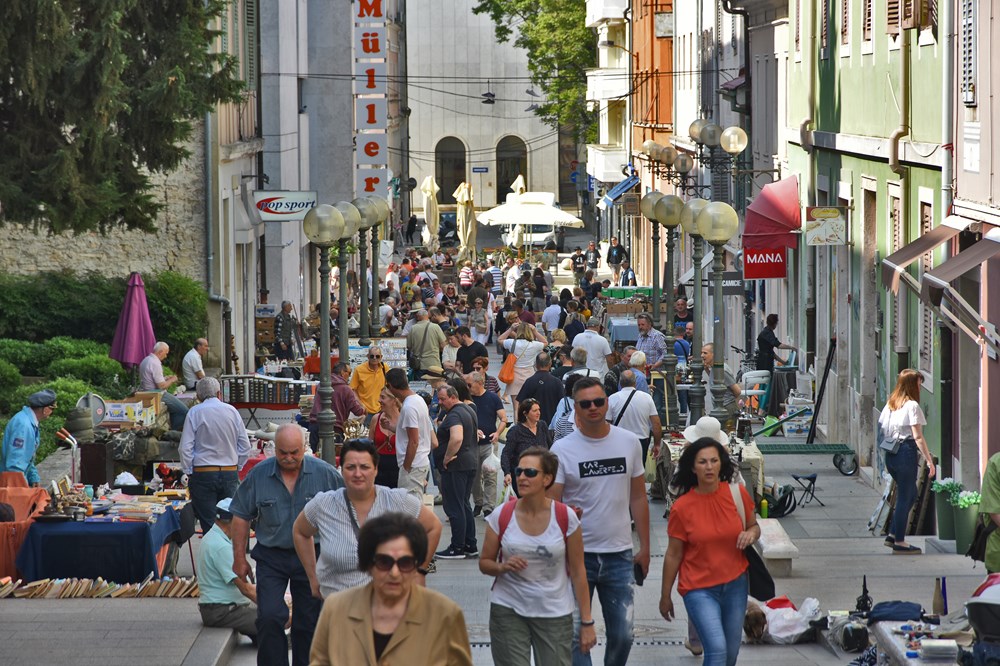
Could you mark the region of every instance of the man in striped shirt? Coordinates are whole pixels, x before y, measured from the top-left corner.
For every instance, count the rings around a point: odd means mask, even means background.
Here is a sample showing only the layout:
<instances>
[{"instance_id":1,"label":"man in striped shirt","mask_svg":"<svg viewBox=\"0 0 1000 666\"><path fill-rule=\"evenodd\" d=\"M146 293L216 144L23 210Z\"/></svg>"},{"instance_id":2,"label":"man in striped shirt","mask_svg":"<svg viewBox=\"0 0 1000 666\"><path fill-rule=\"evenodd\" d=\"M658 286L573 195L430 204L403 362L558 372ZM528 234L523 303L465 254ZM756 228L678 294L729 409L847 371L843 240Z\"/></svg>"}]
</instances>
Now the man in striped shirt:
<instances>
[{"instance_id":1,"label":"man in striped shirt","mask_svg":"<svg viewBox=\"0 0 1000 666\"><path fill-rule=\"evenodd\" d=\"M503 287L503 273L496 263L496 259L492 258L489 261L489 268L487 269L492 279L492 284L490 288L491 292L495 297L499 297L502 293Z\"/></svg>"}]
</instances>

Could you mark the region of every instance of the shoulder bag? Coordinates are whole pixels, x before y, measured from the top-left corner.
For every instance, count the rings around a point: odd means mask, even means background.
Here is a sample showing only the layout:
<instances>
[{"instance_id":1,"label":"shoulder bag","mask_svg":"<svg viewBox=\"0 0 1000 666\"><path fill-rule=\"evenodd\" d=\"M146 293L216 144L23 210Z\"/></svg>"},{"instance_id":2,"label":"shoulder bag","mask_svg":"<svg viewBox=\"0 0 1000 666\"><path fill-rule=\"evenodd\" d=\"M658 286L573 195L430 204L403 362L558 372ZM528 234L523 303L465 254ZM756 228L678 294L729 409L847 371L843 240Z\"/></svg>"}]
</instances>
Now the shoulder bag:
<instances>
[{"instance_id":1,"label":"shoulder bag","mask_svg":"<svg viewBox=\"0 0 1000 666\"><path fill-rule=\"evenodd\" d=\"M766 601L775 597L775 585L773 579L760 555L752 544L743 550L749 565L747 570L750 595L760 601ZM745 510L739 488L739 484L730 483L730 490L745 531L747 524Z\"/></svg>"},{"instance_id":2,"label":"shoulder bag","mask_svg":"<svg viewBox=\"0 0 1000 666\"><path fill-rule=\"evenodd\" d=\"M633 389L623 406L621 410L613 421L612 425L618 426L626 411L631 401L636 393L636 389Z\"/></svg>"},{"instance_id":3,"label":"shoulder bag","mask_svg":"<svg viewBox=\"0 0 1000 666\"><path fill-rule=\"evenodd\" d=\"M901 443L903 440L899 438L889 438L888 433L887 424L883 425L880 417L878 422L877 443L877 448L889 453L893 454L897 453ZM892 410L890 410L888 420L891 419Z\"/></svg>"},{"instance_id":4,"label":"shoulder bag","mask_svg":"<svg viewBox=\"0 0 1000 666\"><path fill-rule=\"evenodd\" d=\"M514 380L514 369L517 358L514 353L516 346L516 338L512 343L511 352L504 361L500 370L497 376L498 380L506 385L510 385Z\"/></svg>"},{"instance_id":5,"label":"shoulder bag","mask_svg":"<svg viewBox=\"0 0 1000 666\"><path fill-rule=\"evenodd\" d=\"M976 561L985 562L987 543L991 535L997 528L996 523L990 518L990 514L985 513L977 514L975 531L970 546L965 555Z\"/></svg>"},{"instance_id":6,"label":"shoulder bag","mask_svg":"<svg viewBox=\"0 0 1000 666\"><path fill-rule=\"evenodd\" d=\"M436 325L428 321L423 334L419 348L419 354L417 350L408 349L407 353L409 357L409 362L411 367L414 372L417 372L421 370L421 357L430 327L432 325Z\"/></svg>"}]
</instances>

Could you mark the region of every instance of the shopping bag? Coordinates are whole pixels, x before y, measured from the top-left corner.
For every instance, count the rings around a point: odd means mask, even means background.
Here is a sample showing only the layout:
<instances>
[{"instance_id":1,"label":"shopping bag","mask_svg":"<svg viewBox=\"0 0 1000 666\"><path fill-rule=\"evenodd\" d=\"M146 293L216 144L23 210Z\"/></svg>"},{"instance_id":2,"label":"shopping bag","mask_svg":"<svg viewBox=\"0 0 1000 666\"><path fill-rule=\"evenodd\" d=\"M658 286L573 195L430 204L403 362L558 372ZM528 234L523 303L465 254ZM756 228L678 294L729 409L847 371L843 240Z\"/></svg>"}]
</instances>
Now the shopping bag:
<instances>
[{"instance_id":1,"label":"shopping bag","mask_svg":"<svg viewBox=\"0 0 1000 666\"><path fill-rule=\"evenodd\" d=\"M652 450L647 452L645 464L645 481L648 483L654 483L656 480L657 466L657 462L656 458L653 454ZM665 444L660 446L666 446Z\"/></svg>"},{"instance_id":2,"label":"shopping bag","mask_svg":"<svg viewBox=\"0 0 1000 666\"><path fill-rule=\"evenodd\" d=\"M501 468L501 462L494 449L491 453L490 456L485 459L482 464L482 471L485 473L489 473L496 474L500 472Z\"/></svg>"}]
</instances>

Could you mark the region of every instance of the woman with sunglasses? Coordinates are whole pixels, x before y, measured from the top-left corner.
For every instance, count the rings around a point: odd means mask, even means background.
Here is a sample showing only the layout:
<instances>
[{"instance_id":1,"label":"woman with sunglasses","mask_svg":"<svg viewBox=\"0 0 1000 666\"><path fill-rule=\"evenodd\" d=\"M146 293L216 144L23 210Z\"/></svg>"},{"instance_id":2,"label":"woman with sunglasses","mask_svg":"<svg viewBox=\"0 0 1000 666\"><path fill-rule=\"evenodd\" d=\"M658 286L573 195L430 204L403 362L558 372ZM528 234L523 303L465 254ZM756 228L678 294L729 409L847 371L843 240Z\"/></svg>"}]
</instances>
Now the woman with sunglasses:
<instances>
[{"instance_id":1,"label":"woman with sunglasses","mask_svg":"<svg viewBox=\"0 0 1000 666\"><path fill-rule=\"evenodd\" d=\"M491 593L490 626L492 657L497 666L528 666L533 651L535 664L571 666L572 656L574 606L579 603L581 624L580 649L585 655L597 641L584 562L583 543L579 518L567 506L546 497L546 492L554 482L558 467L558 458L546 449L535 447L521 452L514 473L521 498L492 513L487 519L486 535L479 562L480 572L497 578Z\"/></svg>"},{"instance_id":2,"label":"woman with sunglasses","mask_svg":"<svg viewBox=\"0 0 1000 666\"><path fill-rule=\"evenodd\" d=\"M501 457L501 466L504 473L504 486L514 484L513 488L516 495L520 492L513 475L515 463L523 452L536 446L545 450L550 448L552 442L547 423L541 417L541 409L537 399L529 398L518 403L517 412L518 423L507 432L506 440Z\"/></svg>"},{"instance_id":3,"label":"woman with sunglasses","mask_svg":"<svg viewBox=\"0 0 1000 666\"><path fill-rule=\"evenodd\" d=\"M469 312L469 326L474 340L485 345L489 339L490 325L490 318L482 298L476 298Z\"/></svg>"},{"instance_id":4,"label":"woman with sunglasses","mask_svg":"<svg viewBox=\"0 0 1000 666\"><path fill-rule=\"evenodd\" d=\"M494 376L487 373L490 361L488 357L484 356L473 359L473 372L479 372L483 373L485 379L484 386L487 391L491 391L499 395L501 388L498 379Z\"/></svg>"},{"instance_id":5,"label":"woman with sunglasses","mask_svg":"<svg viewBox=\"0 0 1000 666\"><path fill-rule=\"evenodd\" d=\"M439 541L442 529L441 523L430 508L426 507L405 489L393 489L377 486L375 482L380 457L371 439L356 439L345 442L341 452L341 470L345 484L345 488L319 493L306 504L293 525L293 540L296 552L306 572L314 597L324 598L335 592L371 582L370 566L358 565L358 533L368 520L387 513L403 513L418 521L424 531L424 543L430 545L430 555ZM427 552L419 559L425 574L431 562ZM314 538L319 535L320 553L317 561Z\"/></svg>"},{"instance_id":6,"label":"woman with sunglasses","mask_svg":"<svg viewBox=\"0 0 1000 666\"><path fill-rule=\"evenodd\" d=\"M354 558L358 569L370 583L332 595L325 601L315 631L309 663L315 666L355 666L359 664L418 663L431 665L472 666L472 658L464 617L460 607L446 596L422 586L423 574L418 567L433 550L420 523L408 515L388 513L370 519L359 530Z\"/></svg>"},{"instance_id":7,"label":"woman with sunglasses","mask_svg":"<svg viewBox=\"0 0 1000 666\"><path fill-rule=\"evenodd\" d=\"M396 488L398 480L398 463L396 453L396 432L401 404L395 396L387 387L381 391L379 398L380 411L374 415L370 426L369 433L379 455L378 468L375 484L389 488Z\"/></svg>"}]
</instances>

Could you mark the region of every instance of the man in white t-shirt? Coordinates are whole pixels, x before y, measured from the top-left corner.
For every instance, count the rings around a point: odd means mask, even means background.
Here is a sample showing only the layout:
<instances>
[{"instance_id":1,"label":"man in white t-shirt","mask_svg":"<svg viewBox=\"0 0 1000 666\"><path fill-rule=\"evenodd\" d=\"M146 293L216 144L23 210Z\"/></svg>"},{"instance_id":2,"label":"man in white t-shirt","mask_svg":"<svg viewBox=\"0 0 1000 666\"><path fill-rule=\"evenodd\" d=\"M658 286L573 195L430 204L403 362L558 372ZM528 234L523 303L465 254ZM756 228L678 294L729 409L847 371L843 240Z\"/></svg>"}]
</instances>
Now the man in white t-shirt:
<instances>
[{"instance_id":1,"label":"man in white t-shirt","mask_svg":"<svg viewBox=\"0 0 1000 666\"><path fill-rule=\"evenodd\" d=\"M396 430L396 453L399 466L398 488L406 489L422 501L427 482L429 470L429 458L433 428L426 402L410 389L405 371L399 368L392 368L386 374L386 385L402 404Z\"/></svg>"},{"instance_id":2,"label":"man in white t-shirt","mask_svg":"<svg viewBox=\"0 0 1000 666\"><path fill-rule=\"evenodd\" d=\"M602 379L608 372L608 364L612 361L610 344L606 338L600 333L601 321L599 317L590 317L587 330L574 337L573 348L581 347L587 350L587 367L597 372Z\"/></svg>"},{"instance_id":3,"label":"man in white t-shirt","mask_svg":"<svg viewBox=\"0 0 1000 666\"><path fill-rule=\"evenodd\" d=\"M182 372L185 385L190 389L195 388L197 381L205 376L202 358L209 348L209 344L207 340L202 337L196 340L193 348L187 352L182 361Z\"/></svg>"},{"instance_id":4,"label":"man in white t-shirt","mask_svg":"<svg viewBox=\"0 0 1000 666\"><path fill-rule=\"evenodd\" d=\"M644 577L648 571L650 558L649 513L639 439L633 434L607 422L608 402L600 379L585 377L576 382L573 393L577 430L551 446L560 463L555 482L549 491L549 496L572 506L580 516L583 534L585 560L588 582L600 595L607 633L606 666L622 666L627 663L633 640L633 566L637 565ZM578 645L579 625L574 628L574 664L590 664L590 657L579 652ZM640 543L639 551L633 557L630 512Z\"/></svg>"},{"instance_id":5,"label":"man in white t-shirt","mask_svg":"<svg viewBox=\"0 0 1000 666\"><path fill-rule=\"evenodd\" d=\"M541 319L546 335L551 336L551 333L559 327L559 322L562 312L562 307L558 301L554 301L552 304L545 308L541 315Z\"/></svg>"},{"instance_id":6,"label":"man in white t-shirt","mask_svg":"<svg viewBox=\"0 0 1000 666\"><path fill-rule=\"evenodd\" d=\"M623 372L620 377L620 390L610 396L608 416L611 423L637 435L640 441L644 463L651 442L653 446L653 456L657 455L661 439L661 424L655 402L650 394L636 389L636 372L630 369Z\"/></svg>"}]
</instances>

